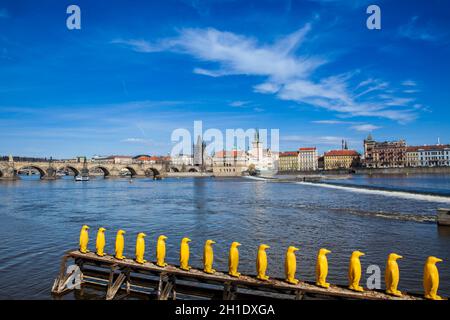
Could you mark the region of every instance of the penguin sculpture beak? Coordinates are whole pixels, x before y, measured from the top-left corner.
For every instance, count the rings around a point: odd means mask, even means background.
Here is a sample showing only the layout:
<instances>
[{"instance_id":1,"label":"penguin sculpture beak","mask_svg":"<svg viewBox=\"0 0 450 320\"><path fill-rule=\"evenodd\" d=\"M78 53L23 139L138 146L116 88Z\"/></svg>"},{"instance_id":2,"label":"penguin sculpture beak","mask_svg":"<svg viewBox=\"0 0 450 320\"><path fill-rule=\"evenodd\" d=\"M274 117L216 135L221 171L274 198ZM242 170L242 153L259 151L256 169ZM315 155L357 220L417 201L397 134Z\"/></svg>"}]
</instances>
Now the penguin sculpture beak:
<instances>
[{"instance_id":1,"label":"penguin sculpture beak","mask_svg":"<svg viewBox=\"0 0 450 320\"><path fill-rule=\"evenodd\" d=\"M167 237L163 235L162 234L161 239L166 240L167 238Z\"/></svg>"},{"instance_id":2,"label":"penguin sculpture beak","mask_svg":"<svg viewBox=\"0 0 450 320\"><path fill-rule=\"evenodd\" d=\"M325 254L331 253L333 251L325 249Z\"/></svg>"},{"instance_id":3,"label":"penguin sculpture beak","mask_svg":"<svg viewBox=\"0 0 450 320\"><path fill-rule=\"evenodd\" d=\"M190 238L186 238L187 243L188 242L191 242L191 239Z\"/></svg>"},{"instance_id":4,"label":"penguin sculpture beak","mask_svg":"<svg viewBox=\"0 0 450 320\"><path fill-rule=\"evenodd\" d=\"M236 241L236 246L240 246L241 244L237 242Z\"/></svg>"},{"instance_id":5,"label":"penguin sculpture beak","mask_svg":"<svg viewBox=\"0 0 450 320\"><path fill-rule=\"evenodd\" d=\"M211 241L211 244L216 244L216 242L215 241Z\"/></svg>"},{"instance_id":6,"label":"penguin sculpture beak","mask_svg":"<svg viewBox=\"0 0 450 320\"><path fill-rule=\"evenodd\" d=\"M443 262L443 260L439 258L436 258L436 263L441 262Z\"/></svg>"},{"instance_id":7,"label":"penguin sculpture beak","mask_svg":"<svg viewBox=\"0 0 450 320\"><path fill-rule=\"evenodd\" d=\"M299 249L295 247L294 246L293 251L298 251Z\"/></svg>"},{"instance_id":8,"label":"penguin sculpture beak","mask_svg":"<svg viewBox=\"0 0 450 320\"><path fill-rule=\"evenodd\" d=\"M148 236L144 233L142 233L142 236L144 237Z\"/></svg>"}]
</instances>

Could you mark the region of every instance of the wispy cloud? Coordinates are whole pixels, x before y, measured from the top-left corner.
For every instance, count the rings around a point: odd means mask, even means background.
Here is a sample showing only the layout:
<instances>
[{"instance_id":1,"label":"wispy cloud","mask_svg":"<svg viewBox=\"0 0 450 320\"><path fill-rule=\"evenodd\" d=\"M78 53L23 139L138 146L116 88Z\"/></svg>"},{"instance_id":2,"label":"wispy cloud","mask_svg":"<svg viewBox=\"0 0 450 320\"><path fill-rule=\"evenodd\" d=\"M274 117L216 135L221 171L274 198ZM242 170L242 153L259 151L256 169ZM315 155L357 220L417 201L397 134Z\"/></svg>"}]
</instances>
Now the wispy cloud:
<instances>
[{"instance_id":1,"label":"wispy cloud","mask_svg":"<svg viewBox=\"0 0 450 320\"><path fill-rule=\"evenodd\" d=\"M320 120L316 121L312 121L312 123L319 124L341 125L351 125L350 128L359 132L370 132L381 128L380 126L376 126L376 125L358 122L351 121L335 120Z\"/></svg>"},{"instance_id":2,"label":"wispy cloud","mask_svg":"<svg viewBox=\"0 0 450 320\"><path fill-rule=\"evenodd\" d=\"M312 121L312 123L319 124L345 124L354 123L349 121L335 120L315 120L317 121Z\"/></svg>"},{"instance_id":3,"label":"wispy cloud","mask_svg":"<svg viewBox=\"0 0 450 320\"><path fill-rule=\"evenodd\" d=\"M314 143L314 145L331 146L340 146L343 139L352 143L358 143L358 141L348 137L342 136L321 136L299 135L289 135L283 136L284 135L280 136L280 141L308 144Z\"/></svg>"},{"instance_id":4,"label":"wispy cloud","mask_svg":"<svg viewBox=\"0 0 450 320\"><path fill-rule=\"evenodd\" d=\"M399 27L397 32L400 37L409 38L407 39L419 41L434 42L439 40L445 35L441 32L438 29L430 22L423 24L419 24L419 16L413 16L406 24Z\"/></svg>"},{"instance_id":5,"label":"wispy cloud","mask_svg":"<svg viewBox=\"0 0 450 320\"><path fill-rule=\"evenodd\" d=\"M336 75L330 74L317 79L316 71L320 66L322 75L328 60L322 55L314 54L301 47L312 28L309 23L305 26L271 44L260 43L257 39L209 28L205 29L197 29L189 28L180 30L178 36L158 41L154 44L139 40L115 40L114 43L125 45L136 51L145 52L151 52L168 50L193 56L200 62L216 63L217 67L212 69L200 67L194 68L194 73L214 77L220 77L230 75L243 75L264 77L261 83L254 85L253 90L258 93L275 95L278 99L297 102L299 104L329 110L341 115L350 116L380 117L402 122L407 122L413 120L417 117L417 110L408 105L415 99L398 97L394 95L382 97L382 93L390 88L389 83L380 79L367 78L362 80L358 70Z\"/></svg>"},{"instance_id":6,"label":"wispy cloud","mask_svg":"<svg viewBox=\"0 0 450 320\"><path fill-rule=\"evenodd\" d=\"M122 139L121 142L139 143L145 142L145 140L141 138L125 138L127 139Z\"/></svg>"},{"instance_id":7,"label":"wispy cloud","mask_svg":"<svg viewBox=\"0 0 450 320\"><path fill-rule=\"evenodd\" d=\"M404 86L413 87L417 86L417 83L415 81L411 80L406 80L401 83Z\"/></svg>"},{"instance_id":8,"label":"wispy cloud","mask_svg":"<svg viewBox=\"0 0 450 320\"><path fill-rule=\"evenodd\" d=\"M118 38L120 39L115 39L110 42L113 44L121 45L123 46L130 47L133 51L147 53L156 52L161 51L164 46L162 44L154 45L153 45L148 42L144 40L136 39L131 39L127 40Z\"/></svg>"},{"instance_id":9,"label":"wispy cloud","mask_svg":"<svg viewBox=\"0 0 450 320\"><path fill-rule=\"evenodd\" d=\"M362 125L357 125L350 127L353 129L360 132L371 132L375 130L382 128L380 127L375 125L369 124L360 124Z\"/></svg>"},{"instance_id":10,"label":"wispy cloud","mask_svg":"<svg viewBox=\"0 0 450 320\"><path fill-rule=\"evenodd\" d=\"M246 106L249 102L250 101L234 101L229 104L229 105L233 107L242 107Z\"/></svg>"}]
</instances>

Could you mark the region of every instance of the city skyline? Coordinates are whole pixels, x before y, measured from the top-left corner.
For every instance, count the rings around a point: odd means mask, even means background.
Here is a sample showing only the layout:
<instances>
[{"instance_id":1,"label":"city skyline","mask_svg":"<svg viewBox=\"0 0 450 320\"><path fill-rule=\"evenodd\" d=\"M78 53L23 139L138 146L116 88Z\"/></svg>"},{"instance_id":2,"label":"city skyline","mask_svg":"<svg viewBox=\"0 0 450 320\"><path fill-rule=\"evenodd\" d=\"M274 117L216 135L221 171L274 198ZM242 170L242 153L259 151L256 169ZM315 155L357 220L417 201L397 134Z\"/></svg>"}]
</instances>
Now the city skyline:
<instances>
[{"instance_id":1,"label":"city skyline","mask_svg":"<svg viewBox=\"0 0 450 320\"><path fill-rule=\"evenodd\" d=\"M320 152L339 148L342 139L348 141L349 148L361 151L363 139L370 133L379 141L405 139L409 145L436 144L439 137L442 144L449 143L450 127L444 122L450 115L447 105L450 95L448 91L450 66L448 59L450 39L448 15L450 4L441 2L377 1L382 13L382 30L367 30L366 25L368 1L309 0L305 1L261 1L256 2L218 1L186 1L159 3L140 3L129 6L126 2L76 1L81 9L81 30L68 30L65 23L67 3L2 1L0 12L0 154L8 155L69 157L81 154L168 154L171 149L170 135L177 127L191 130L194 120L203 120L205 129L264 128L280 128L280 151L315 145Z\"/></svg>"}]
</instances>

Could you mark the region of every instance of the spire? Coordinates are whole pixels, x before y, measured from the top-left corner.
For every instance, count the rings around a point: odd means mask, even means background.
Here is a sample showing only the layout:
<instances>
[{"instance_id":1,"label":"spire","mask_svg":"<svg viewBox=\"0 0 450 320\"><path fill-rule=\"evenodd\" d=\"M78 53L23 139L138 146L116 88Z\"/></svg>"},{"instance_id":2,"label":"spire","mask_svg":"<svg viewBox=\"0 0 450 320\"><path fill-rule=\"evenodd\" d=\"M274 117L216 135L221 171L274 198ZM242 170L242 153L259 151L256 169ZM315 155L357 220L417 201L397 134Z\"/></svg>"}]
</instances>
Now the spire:
<instances>
[{"instance_id":1,"label":"spire","mask_svg":"<svg viewBox=\"0 0 450 320\"><path fill-rule=\"evenodd\" d=\"M347 150L348 150L348 146L347 141L345 141L345 145L344 149Z\"/></svg>"},{"instance_id":2,"label":"spire","mask_svg":"<svg viewBox=\"0 0 450 320\"><path fill-rule=\"evenodd\" d=\"M256 130L255 135L255 142L259 142L259 132L258 128L254 129Z\"/></svg>"},{"instance_id":3,"label":"spire","mask_svg":"<svg viewBox=\"0 0 450 320\"><path fill-rule=\"evenodd\" d=\"M373 139L371 134L369 132L369 134L367 138L368 141L372 141Z\"/></svg>"},{"instance_id":4,"label":"spire","mask_svg":"<svg viewBox=\"0 0 450 320\"><path fill-rule=\"evenodd\" d=\"M344 139L342 139L341 144L341 149L344 150Z\"/></svg>"}]
</instances>

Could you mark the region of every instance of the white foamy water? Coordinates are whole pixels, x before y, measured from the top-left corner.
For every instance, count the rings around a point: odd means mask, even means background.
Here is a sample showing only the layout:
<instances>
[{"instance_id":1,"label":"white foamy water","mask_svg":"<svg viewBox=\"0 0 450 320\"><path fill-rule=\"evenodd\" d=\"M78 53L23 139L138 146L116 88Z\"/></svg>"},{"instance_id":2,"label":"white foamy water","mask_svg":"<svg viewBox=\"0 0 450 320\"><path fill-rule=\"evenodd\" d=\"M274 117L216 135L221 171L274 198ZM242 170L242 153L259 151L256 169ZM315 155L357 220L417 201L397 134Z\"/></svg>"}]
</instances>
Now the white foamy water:
<instances>
[{"instance_id":1,"label":"white foamy water","mask_svg":"<svg viewBox=\"0 0 450 320\"><path fill-rule=\"evenodd\" d=\"M401 191L376 190L372 189L360 188L345 186L341 186L322 183L298 182L294 183L298 184L319 187L334 189L342 190L350 192L354 192L358 193L379 195L399 198L416 200L423 201L433 202L446 203L450 204L450 197L446 197L434 195L430 195L413 193Z\"/></svg>"},{"instance_id":2,"label":"white foamy water","mask_svg":"<svg viewBox=\"0 0 450 320\"><path fill-rule=\"evenodd\" d=\"M243 178L253 180L265 181L269 181L273 179L263 178L265 177L249 176L243 176Z\"/></svg>"}]
</instances>

